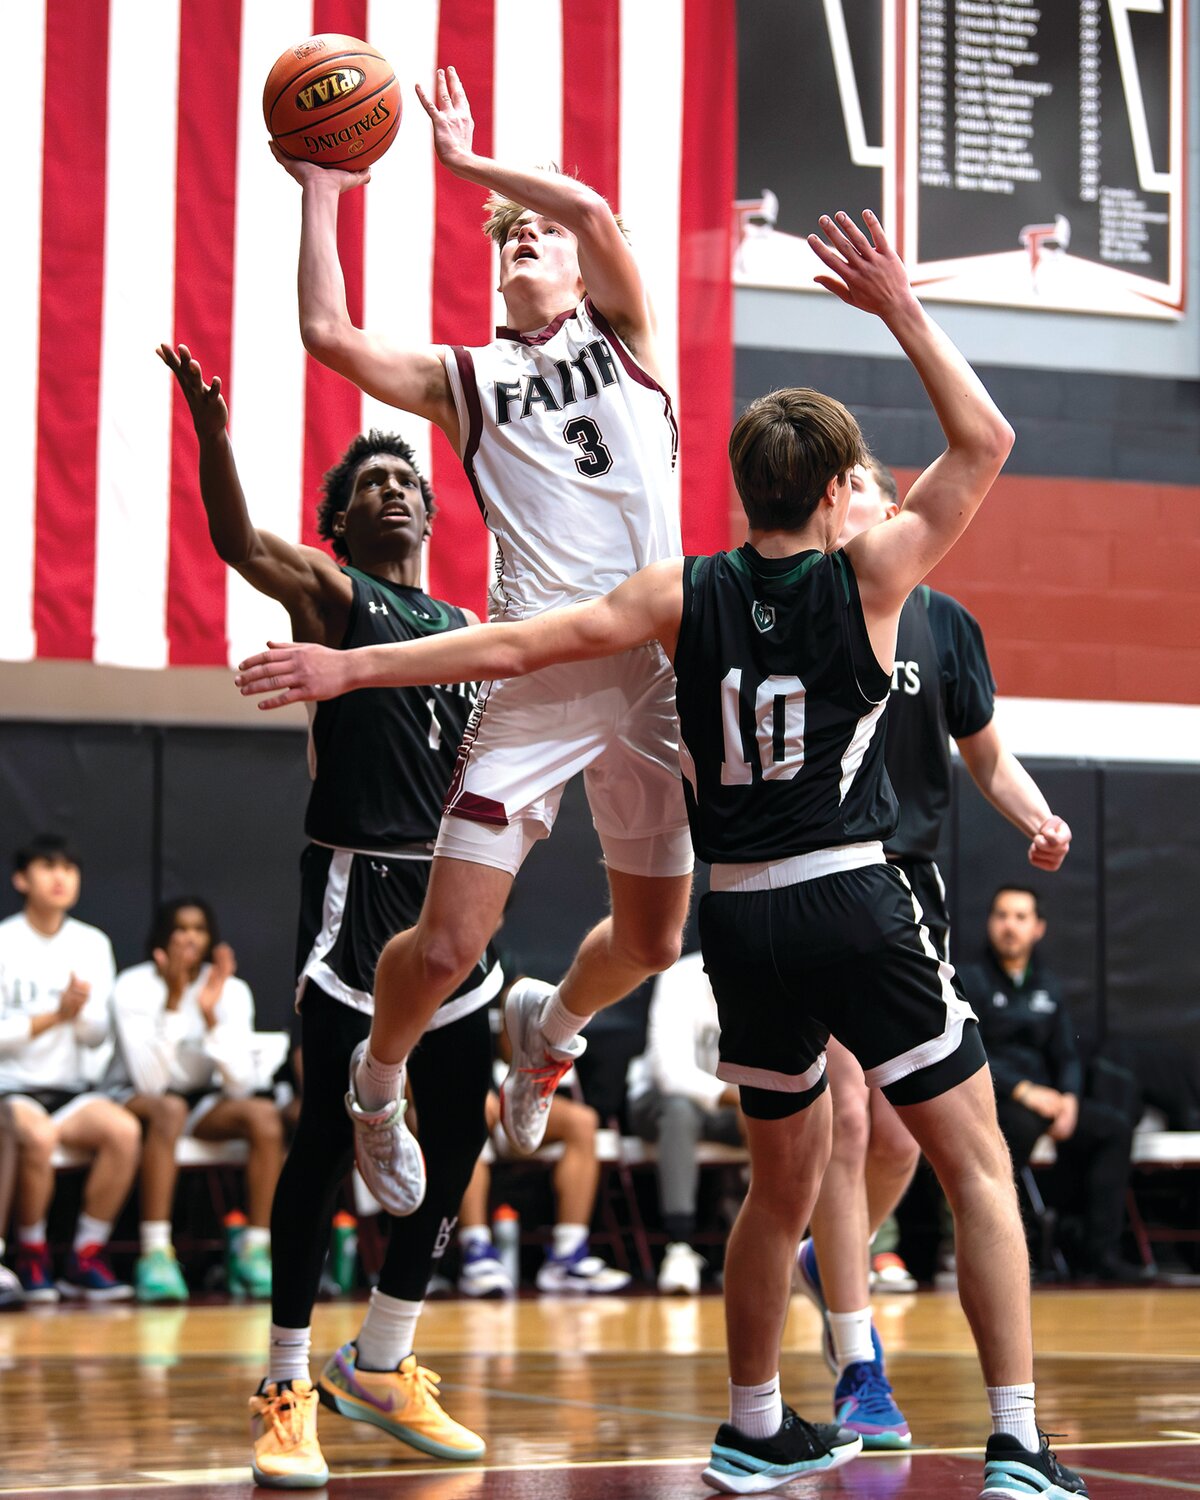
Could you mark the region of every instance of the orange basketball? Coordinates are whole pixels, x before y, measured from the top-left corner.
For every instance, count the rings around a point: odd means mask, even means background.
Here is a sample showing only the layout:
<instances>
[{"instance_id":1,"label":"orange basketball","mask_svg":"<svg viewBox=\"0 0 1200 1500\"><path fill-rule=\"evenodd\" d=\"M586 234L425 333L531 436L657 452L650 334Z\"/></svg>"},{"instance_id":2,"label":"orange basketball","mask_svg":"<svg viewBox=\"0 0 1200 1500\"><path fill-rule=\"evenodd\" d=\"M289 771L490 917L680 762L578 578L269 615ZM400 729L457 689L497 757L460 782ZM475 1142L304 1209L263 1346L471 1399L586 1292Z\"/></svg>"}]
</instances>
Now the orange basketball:
<instances>
[{"instance_id":1,"label":"orange basketball","mask_svg":"<svg viewBox=\"0 0 1200 1500\"><path fill-rule=\"evenodd\" d=\"M361 40L340 34L319 34L287 49L273 65L264 87L263 108L267 128L278 146L290 157L328 167L359 171L376 161L392 145L401 115L400 87L391 66L379 52Z\"/></svg>"}]
</instances>

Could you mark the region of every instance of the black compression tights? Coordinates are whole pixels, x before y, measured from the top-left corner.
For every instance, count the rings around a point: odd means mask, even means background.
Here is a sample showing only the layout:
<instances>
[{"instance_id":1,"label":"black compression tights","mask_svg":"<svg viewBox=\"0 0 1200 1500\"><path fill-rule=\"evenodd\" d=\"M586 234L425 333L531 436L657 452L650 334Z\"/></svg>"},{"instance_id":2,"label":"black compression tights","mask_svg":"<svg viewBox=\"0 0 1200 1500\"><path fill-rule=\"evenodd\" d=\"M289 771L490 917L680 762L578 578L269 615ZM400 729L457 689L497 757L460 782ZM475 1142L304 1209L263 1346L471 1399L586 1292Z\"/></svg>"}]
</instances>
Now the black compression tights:
<instances>
[{"instance_id":1,"label":"black compression tights","mask_svg":"<svg viewBox=\"0 0 1200 1500\"><path fill-rule=\"evenodd\" d=\"M299 1124L276 1189L271 1216L273 1276L272 1319L279 1327L308 1327L316 1298L338 1189L352 1162L352 1127L344 1106L351 1052L369 1033L368 1016L332 999L309 980L302 1005L303 1091ZM391 1220L388 1246L379 1281L381 1292L411 1302L423 1300L435 1257L448 1243L463 1195L487 1135L483 1106L491 1083L493 1050L487 1007L483 1006L457 1021L426 1034L410 1058L408 1069L428 1178L426 1199L414 1215Z\"/></svg>"}]
</instances>

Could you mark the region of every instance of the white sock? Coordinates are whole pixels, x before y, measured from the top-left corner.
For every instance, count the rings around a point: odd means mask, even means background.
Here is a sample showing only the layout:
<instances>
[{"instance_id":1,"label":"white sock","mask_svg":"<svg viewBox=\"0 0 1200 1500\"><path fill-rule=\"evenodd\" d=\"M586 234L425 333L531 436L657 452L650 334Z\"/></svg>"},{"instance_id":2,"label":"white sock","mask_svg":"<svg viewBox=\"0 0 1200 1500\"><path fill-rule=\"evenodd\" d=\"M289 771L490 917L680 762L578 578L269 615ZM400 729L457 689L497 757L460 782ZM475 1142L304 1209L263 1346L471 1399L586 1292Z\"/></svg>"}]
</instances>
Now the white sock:
<instances>
[{"instance_id":1,"label":"white sock","mask_svg":"<svg viewBox=\"0 0 1200 1500\"><path fill-rule=\"evenodd\" d=\"M770 1381L758 1386L739 1386L729 1381L730 1423L749 1438L768 1438L780 1429L783 1418L783 1411L778 1372Z\"/></svg>"},{"instance_id":2,"label":"white sock","mask_svg":"<svg viewBox=\"0 0 1200 1500\"><path fill-rule=\"evenodd\" d=\"M540 1021L540 1028L549 1046L568 1052L576 1036L590 1020L590 1016L581 1017L565 1007L561 999L559 990L555 989L545 1000Z\"/></svg>"},{"instance_id":3,"label":"white sock","mask_svg":"<svg viewBox=\"0 0 1200 1500\"><path fill-rule=\"evenodd\" d=\"M559 1259L564 1259L574 1254L582 1243L587 1241L589 1230L586 1224L561 1223L554 1226L553 1233L552 1254Z\"/></svg>"},{"instance_id":4,"label":"white sock","mask_svg":"<svg viewBox=\"0 0 1200 1500\"><path fill-rule=\"evenodd\" d=\"M375 1057L368 1046L357 1067L354 1083L354 1089L358 1104L365 1111L378 1111L398 1099L401 1091L401 1077L404 1063L386 1063Z\"/></svg>"},{"instance_id":5,"label":"white sock","mask_svg":"<svg viewBox=\"0 0 1200 1500\"><path fill-rule=\"evenodd\" d=\"M469 1225L460 1227L458 1234L458 1242L461 1247L466 1248L470 1246L484 1244L491 1244L492 1240L491 1231L487 1225Z\"/></svg>"},{"instance_id":6,"label":"white sock","mask_svg":"<svg viewBox=\"0 0 1200 1500\"><path fill-rule=\"evenodd\" d=\"M832 1312L828 1313L840 1376L851 1364L862 1362L871 1363L875 1357L871 1332L871 1311L869 1307L846 1314Z\"/></svg>"},{"instance_id":7,"label":"white sock","mask_svg":"<svg viewBox=\"0 0 1200 1500\"><path fill-rule=\"evenodd\" d=\"M110 1238L113 1226L111 1221L103 1221L85 1213L81 1213L78 1219L72 1248L77 1252L84 1247L90 1245L105 1246Z\"/></svg>"},{"instance_id":8,"label":"white sock","mask_svg":"<svg viewBox=\"0 0 1200 1500\"><path fill-rule=\"evenodd\" d=\"M311 1344L311 1325L298 1329L287 1328L271 1323L270 1328L269 1343L268 1382L278 1385L286 1381L311 1381L309 1362Z\"/></svg>"},{"instance_id":9,"label":"white sock","mask_svg":"<svg viewBox=\"0 0 1200 1500\"><path fill-rule=\"evenodd\" d=\"M1035 1414L1035 1384L1031 1382L1027 1384L986 1388L994 1433L1004 1433L1015 1437L1028 1452L1038 1452L1040 1445Z\"/></svg>"},{"instance_id":10,"label":"white sock","mask_svg":"<svg viewBox=\"0 0 1200 1500\"><path fill-rule=\"evenodd\" d=\"M242 1231L238 1241L237 1251L239 1255L244 1256L260 1248L270 1251L271 1241L270 1227L247 1225Z\"/></svg>"},{"instance_id":11,"label":"white sock","mask_svg":"<svg viewBox=\"0 0 1200 1500\"><path fill-rule=\"evenodd\" d=\"M167 1250L171 1248L171 1222L167 1221L142 1221L140 1228L140 1249L142 1255L149 1255L158 1250Z\"/></svg>"},{"instance_id":12,"label":"white sock","mask_svg":"<svg viewBox=\"0 0 1200 1500\"><path fill-rule=\"evenodd\" d=\"M18 1245L39 1246L46 1244L47 1232L47 1221L43 1219L27 1226L19 1225L17 1231Z\"/></svg>"},{"instance_id":13,"label":"white sock","mask_svg":"<svg viewBox=\"0 0 1200 1500\"><path fill-rule=\"evenodd\" d=\"M358 1352L357 1365L367 1371L392 1371L413 1351L416 1327L423 1308L423 1301L408 1301L388 1296L376 1288L372 1290L366 1317L356 1341Z\"/></svg>"}]
</instances>

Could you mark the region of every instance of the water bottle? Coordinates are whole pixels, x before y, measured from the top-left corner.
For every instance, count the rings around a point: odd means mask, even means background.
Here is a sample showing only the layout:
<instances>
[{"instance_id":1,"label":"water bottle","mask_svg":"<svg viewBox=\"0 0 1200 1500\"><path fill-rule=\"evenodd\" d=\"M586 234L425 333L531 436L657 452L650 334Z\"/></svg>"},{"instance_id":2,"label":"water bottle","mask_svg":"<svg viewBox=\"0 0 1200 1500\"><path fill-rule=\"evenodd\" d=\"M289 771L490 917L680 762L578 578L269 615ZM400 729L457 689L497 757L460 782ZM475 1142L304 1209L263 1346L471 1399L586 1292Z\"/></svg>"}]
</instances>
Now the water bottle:
<instances>
[{"instance_id":1,"label":"water bottle","mask_svg":"<svg viewBox=\"0 0 1200 1500\"><path fill-rule=\"evenodd\" d=\"M241 1239L248 1222L245 1214L237 1209L225 1214L223 1222L224 1248L224 1260L226 1287L231 1293L240 1289L236 1268L236 1262L240 1247Z\"/></svg>"},{"instance_id":2,"label":"water bottle","mask_svg":"<svg viewBox=\"0 0 1200 1500\"><path fill-rule=\"evenodd\" d=\"M498 1258L508 1275L514 1290L520 1285L520 1224L519 1215L510 1205L502 1204L495 1211L492 1222L493 1244Z\"/></svg>"},{"instance_id":3,"label":"water bottle","mask_svg":"<svg viewBox=\"0 0 1200 1500\"><path fill-rule=\"evenodd\" d=\"M347 1211L340 1211L333 1217L330 1259L330 1273L340 1292L348 1293L354 1290L357 1270L357 1219Z\"/></svg>"}]
</instances>

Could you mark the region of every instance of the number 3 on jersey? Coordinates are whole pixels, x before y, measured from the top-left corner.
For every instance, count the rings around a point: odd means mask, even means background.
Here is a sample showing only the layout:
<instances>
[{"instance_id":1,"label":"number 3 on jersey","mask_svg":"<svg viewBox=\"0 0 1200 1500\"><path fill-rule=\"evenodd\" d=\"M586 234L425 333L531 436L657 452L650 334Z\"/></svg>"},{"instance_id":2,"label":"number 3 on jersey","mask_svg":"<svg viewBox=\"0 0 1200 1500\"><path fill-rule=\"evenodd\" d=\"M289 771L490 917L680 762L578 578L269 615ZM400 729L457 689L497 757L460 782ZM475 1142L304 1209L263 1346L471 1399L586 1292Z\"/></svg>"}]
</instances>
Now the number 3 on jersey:
<instances>
[{"instance_id":1,"label":"number 3 on jersey","mask_svg":"<svg viewBox=\"0 0 1200 1500\"><path fill-rule=\"evenodd\" d=\"M585 416L576 416L567 422L563 429L563 436L568 442L579 445L582 455L575 460L575 466L581 475L588 478L596 478L608 473L613 465L612 455L602 441L600 430L592 418Z\"/></svg>"},{"instance_id":2,"label":"number 3 on jersey","mask_svg":"<svg viewBox=\"0 0 1200 1500\"><path fill-rule=\"evenodd\" d=\"M754 693L755 740L763 781L790 779L798 774L804 763L805 687L798 677L774 674L758 685ZM741 725L742 669L732 667L721 682L721 698L724 750L721 781L726 786L751 784L754 769L747 758Z\"/></svg>"}]
</instances>

